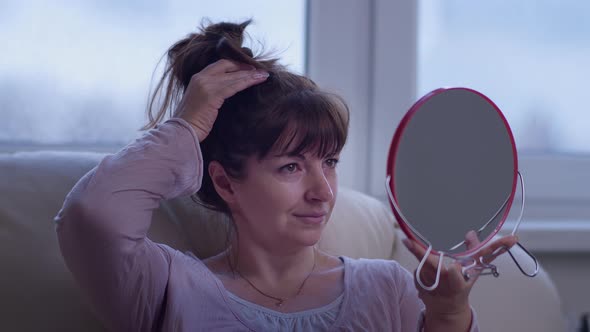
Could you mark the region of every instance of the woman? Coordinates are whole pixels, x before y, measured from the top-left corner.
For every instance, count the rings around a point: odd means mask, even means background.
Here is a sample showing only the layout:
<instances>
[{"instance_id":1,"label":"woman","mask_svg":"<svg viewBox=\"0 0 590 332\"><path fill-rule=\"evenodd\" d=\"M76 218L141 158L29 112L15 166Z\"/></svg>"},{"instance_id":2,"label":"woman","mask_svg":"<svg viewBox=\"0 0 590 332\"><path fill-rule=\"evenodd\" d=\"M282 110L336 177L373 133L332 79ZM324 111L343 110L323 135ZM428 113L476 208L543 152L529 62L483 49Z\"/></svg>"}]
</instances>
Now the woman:
<instances>
[{"instance_id":1,"label":"woman","mask_svg":"<svg viewBox=\"0 0 590 332\"><path fill-rule=\"evenodd\" d=\"M173 45L168 52L168 66L152 100L152 107L159 91L165 94L161 109L151 113L146 134L114 155L105 157L98 166L83 177L71 191L56 219L60 246L67 265L90 299L95 311L108 328L115 331L191 331L202 330L247 331L310 330L367 331L476 331L477 325L468 301L468 294L476 278L465 281L458 265L444 270L440 287L434 292L417 291L410 274L394 262L381 260L357 260L329 255L315 248L333 208L337 192L336 164L347 135L349 110L339 97L322 91L309 79L289 72L272 60L253 56L251 50L240 47L248 21L241 24L220 23L208 26ZM146 238L152 213L161 200L194 193L202 204L230 215L235 228L226 251L203 261ZM515 243L515 238L507 237L490 246L482 255ZM420 246L407 241L408 248L420 259L425 253ZM426 279L433 272L437 259L430 257L430 266L424 269ZM162 123L166 110L173 110L172 118Z\"/></svg>"}]
</instances>

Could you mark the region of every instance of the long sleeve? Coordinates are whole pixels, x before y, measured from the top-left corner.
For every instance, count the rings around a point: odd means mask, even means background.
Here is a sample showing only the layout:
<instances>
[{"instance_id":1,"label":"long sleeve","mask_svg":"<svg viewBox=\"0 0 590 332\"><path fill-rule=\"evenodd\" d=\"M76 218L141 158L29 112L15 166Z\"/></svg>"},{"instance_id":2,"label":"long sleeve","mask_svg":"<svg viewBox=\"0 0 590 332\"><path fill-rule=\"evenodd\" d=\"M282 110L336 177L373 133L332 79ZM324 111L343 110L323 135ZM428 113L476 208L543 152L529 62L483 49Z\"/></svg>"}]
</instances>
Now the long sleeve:
<instances>
[{"instance_id":1,"label":"long sleeve","mask_svg":"<svg viewBox=\"0 0 590 332\"><path fill-rule=\"evenodd\" d=\"M202 158L198 140L191 126L182 119L171 119L146 134L117 153L104 158L98 166L82 177L67 196L61 210L55 218L57 233L61 251L67 265L76 280L89 298L95 312L111 331L150 331L156 328L166 294L170 262L170 251L163 246L150 241L146 236L151 223L152 214L162 200L192 194L200 188L202 177Z\"/></svg>"}]
</instances>

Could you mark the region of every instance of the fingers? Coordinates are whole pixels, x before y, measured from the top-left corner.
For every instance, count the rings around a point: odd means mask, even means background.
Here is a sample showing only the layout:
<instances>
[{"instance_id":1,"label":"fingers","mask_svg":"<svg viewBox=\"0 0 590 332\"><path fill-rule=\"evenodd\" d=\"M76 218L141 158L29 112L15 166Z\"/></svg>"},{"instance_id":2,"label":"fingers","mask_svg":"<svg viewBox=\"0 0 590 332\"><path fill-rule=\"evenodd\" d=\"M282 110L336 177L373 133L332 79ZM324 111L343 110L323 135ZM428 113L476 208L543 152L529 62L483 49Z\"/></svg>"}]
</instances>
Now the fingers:
<instances>
[{"instance_id":1,"label":"fingers","mask_svg":"<svg viewBox=\"0 0 590 332\"><path fill-rule=\"evenodd\" d=\"M476 247L481 243L476 232L472 230L468 232L467 232L465 236L465 243L468 250Z\"/></svg>"},{"instance_id":2,"label":"fingers","mask_svg":"<svg viewBox=\"0 0 590 332\"><path fill-rule=\"evenodd\" d=\"M481 266L479 262L474 260L473 264L466 266L459 264L458 265L461 275L466 282L470 285L474 284L481 274L482 270L480 267Z\"/></svg>"},{"instance_id":3,"label":"fingers","mask_svg":"<svg viewBox=\"0 0 590 332\"><path fill-rule=\"evenodd\" d=\"M495 267L488 265L518 242L518 238L515 236L505 236L491 243L491 244L479 251L477 255L472 258L477 266L472 266L467 268L466 270L469 282L474 283L477 279L482 271L490 268L493 274Z\"/></svg>"},{"instance_id":4,"label":"fingers","mask_svg":"<svg viewBox=\"0 0 590 332\"><path fill-rule=\"evenodd\" d=\"M270 76L267 72L260 70L255 70L252 66L233 62L228 60L220 60L205 68L204 70L194 76L193 79L199 79L202 83L201 85L212 95L226 99L247 88L264 81Z\"/></svg>"},{"instance_id":5,"label":"fingers","mask_svg":"<svg viewBox=\"0 0 590 332\"><path fill-rule=\"evenodd\" d=\"M479 270L473 270L469 271L468 276L464 275L463 266L458 263L454 263L452 267L448 270L452 270L450 277L455 283L459 285L465 283L466 287L472 287L474 283L475 283L479 276Z\"/></svg>"},{"instance_id":6,"label":"fingers","mask_svg":"<svg viewBox=\"0 0 590 332\"><path fill-rule=\"evenodd\" d=\"M248 75L241 75L237 78L232 81L221 90L221 96L226 99L232 96L238 92L256 84L258 84L264 81L269 77L268 73L260 71L253 71L248 73Z\"/></svg>"},{"instance_id":7,"label":"fingers","mask_svg":"<svg viewBox=\"0 0 590 332\"><path fill-rule=\"evenodd\" d=\"M513 235L508 235L510 236L505 236L493 242L488 246L481 250L479 254L482 258L484 263L490 263L493 261L499 256L504 253L508 250L518 242L518 237Z\"/></svg>"},{"instance_id":8,"label":"fingers","mask_svg":"<svg viewBox=\"0 0 590 332\"><path fill-rule=\"evenodd\" d=\"M491 243L477 252L476 256L472 256L473 266L464 266L464 262L456 261L452 264L447 264L439 261L440 256L430 254L420 272L420 281L426 285L432 285L436 279L436 272L439 264L443 264L440 278L441 286L432 291L428 291L421 288L415 277L415 282L420 294L425 293L439 294L448 293L464 292L468 293L478 279L482 271L481 267L484 267L519 241L516 236L505 236ZM419 260L422 260L427 250L417 242L409 239L404 239L403 242L411 253ZM476 232L470 230L465 237L465 243L468 249L476 248L481 245Z\"/></svg>"},{"instance_id":9,"label":"fingers","mask_svg":"<svg viewBox=\"0 0 590 332\"><path fill-rule=\"evenodd\" d=\"M473 269L469 269L464 272L459 263L459 272L462 278L466 280L468 284L473 285L479 277L481 271L477 268ZM466 233L465 240L466 246L468 250L475 248L482 243L479 239L478 234L472 230ZM477 262L474 263L478 264Z\"/></svg>"},{"instance_id":10,"label":"fingers","mask_svg":"<svg viewBox=\"0 0 590 332\"><path fill-rule=\"evenodd\" d=\"M494 254L496 256L500 254L511 247L518 242L518 237L511 235L509 236L505 236L498 239L494 241L480 251L480 255L482 256Z\"/></svg>"},{"instance_id":11,"label":"fingers","mask_svg":"<svg viewBox=\"0 0 590 332\"><path fill-rule=\"evenodd\" d=\"M420 270L420 275L419 277L422 282L427 285L433 285L437 278L438 270L440 267L440 271L441 277L439 278L446 279L443 276L448 274L447 268L444 261L443 262L442 256L429 253L425 263ZM404 244L413 255L421 262L426 254L427 249L423 248L420 244L407 238L402 240ZM414 281L417 283L417 280Z\"/></svg>"},{"instance_id":12,"label":"fingers","mask_svg":"<svg viewBox=\"0 0 590 332\"><path fill-rule=\"evenodd\" d=\"M214 75L219 74L234 72L242 70L252 70L255 68L249 65L240 63L225 59L221 59L209 65L202 70L201 73Z\"/></svg>"},{"instance_id":13,"label":"fingers","mask_svg":"<svg viewBox=\"0 0 590 332\"><path fill-rule=\"evenodd\" d=\"M267 79L269 75L266 71L255 70L253 66L223 59L215 62L209 65L201 71L193 75L180 103L173 115L182 118L192 124L200 141L202 141L207 137L217 118L219 109L222 107L226 99L247 88L253 85L261 83Z\"/></svg>"},{"instance_id":14,"label":"fingers","mask_svg":"<svg viewBox=\"0 0 590 332\"><path fill-rule=\"evenodd\" d=\"M402 240L402 241L408 250L421 262L426 253L426 249L416 242L408 238L406 238ZM432 254L431 253L427 259L427 264L436 269L436 268L438 264L438 257L434 257L436 256Z\"/></svg>"}]
</instances>

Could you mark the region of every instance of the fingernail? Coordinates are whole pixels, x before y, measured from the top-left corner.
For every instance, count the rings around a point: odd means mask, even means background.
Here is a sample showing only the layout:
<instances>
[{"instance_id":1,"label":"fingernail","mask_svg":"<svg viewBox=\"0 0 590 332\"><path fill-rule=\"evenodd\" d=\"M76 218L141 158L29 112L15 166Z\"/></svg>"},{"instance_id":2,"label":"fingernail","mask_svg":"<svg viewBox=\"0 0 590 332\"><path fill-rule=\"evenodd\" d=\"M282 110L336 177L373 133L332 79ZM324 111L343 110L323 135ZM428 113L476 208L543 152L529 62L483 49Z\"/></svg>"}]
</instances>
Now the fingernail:
<instances>
[{"instance_id":1,"label":"fingernail","mask_svg":"<svg viewBox=\"0 0 590 332\"><path fill-rule=\"evenodd\" d=\"M267 72L262 71L258 71L251 76L255 79L261 79L269 77L269 73Z\"/></svg>"}]
</instances>

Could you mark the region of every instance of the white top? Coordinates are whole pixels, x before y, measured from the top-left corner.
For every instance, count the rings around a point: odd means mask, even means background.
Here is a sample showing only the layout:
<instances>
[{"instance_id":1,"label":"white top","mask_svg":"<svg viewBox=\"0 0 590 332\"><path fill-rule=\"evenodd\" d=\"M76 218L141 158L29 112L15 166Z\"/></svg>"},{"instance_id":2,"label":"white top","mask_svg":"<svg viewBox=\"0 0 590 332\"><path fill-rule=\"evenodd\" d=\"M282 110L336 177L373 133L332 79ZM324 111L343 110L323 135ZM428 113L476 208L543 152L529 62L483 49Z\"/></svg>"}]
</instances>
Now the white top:
<instances>
[{"instance_id":1,"label":"white top","mask_svg":"<svg viewBox=\"0 0 590 332\"><path fill-rule=\"evenodd\" d=\"M265 330L282 331L327 331L335 322L341 307L343 300L343 294L331 303L322 307L314 309L291 313L283 313L272 310L245 300L229 292L227 293L231 301L230 305L234 311L239 312L243 318L251 324L255 322L260 325L268 327Z\"/></svg>"},{"instance_id":2,"label":"white top","mask_svg":"<svg viewBox=\"0 0 590 332\"><path fill-rule=\"evenodd\" d=\"M223 284L202 261L165 245L153 242L147 236L153 212L163 200L192 194L200 188L203 169L199 142L191 126L183 120L172 119L152 130L114 155L107 156L78 182L68 195L62 209L55 218L59 244L67 266L91 302L95 312L110 331L279 331L283 330L344 331L377 331L410 332L421 329L423 304L419 298L411 274L395 261L375 259L354 259L342 257L344 264L344 289L341 299L325 307L293 314L283 314L254 306L229 295ZM473 315L471 331L477 331L477 324Z\"/></svg>"}]
</instances>

